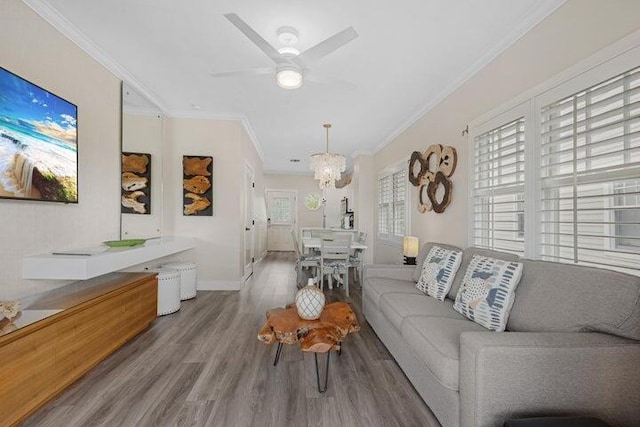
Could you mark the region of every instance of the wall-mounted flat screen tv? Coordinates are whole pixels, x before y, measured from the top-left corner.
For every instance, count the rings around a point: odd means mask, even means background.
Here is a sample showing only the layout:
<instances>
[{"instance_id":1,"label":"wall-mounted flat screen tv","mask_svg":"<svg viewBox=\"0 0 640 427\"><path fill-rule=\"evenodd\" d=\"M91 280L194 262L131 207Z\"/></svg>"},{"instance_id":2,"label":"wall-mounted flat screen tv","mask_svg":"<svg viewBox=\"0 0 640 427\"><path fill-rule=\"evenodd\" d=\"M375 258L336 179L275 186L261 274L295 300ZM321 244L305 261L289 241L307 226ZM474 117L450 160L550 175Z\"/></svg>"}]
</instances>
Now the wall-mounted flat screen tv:
<instances>
[{"instance_id":1,"label":"wall-mounted flat screen tv","mask_svg":"<svg viewBox=\"0 0 640 427\"><path fill-rule=\"evenodd\" d=\"M77 106L46 90L0 67L0 198L52 201L68 203L78 203Z\"/></svg>"}]
</instances>

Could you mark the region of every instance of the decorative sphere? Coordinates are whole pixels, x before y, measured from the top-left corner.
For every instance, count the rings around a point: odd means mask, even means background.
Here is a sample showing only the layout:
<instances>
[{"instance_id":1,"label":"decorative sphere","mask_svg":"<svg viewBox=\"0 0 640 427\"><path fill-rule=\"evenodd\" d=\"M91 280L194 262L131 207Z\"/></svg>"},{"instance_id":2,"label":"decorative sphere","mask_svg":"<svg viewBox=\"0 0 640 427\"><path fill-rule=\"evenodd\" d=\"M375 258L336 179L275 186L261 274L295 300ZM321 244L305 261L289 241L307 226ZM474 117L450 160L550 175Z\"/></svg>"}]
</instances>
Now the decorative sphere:
<instances>
[{"instance_id":1,"label":"decorative sphere","mask_svg":"<svg viewBox=\"0 0 640 427\"><path fill-rule=\"evenodd\" d=\"M325 297L323 292L314 285L311 280L308 285L299 290L296 294L295 299L295 303L299 317L306 320L315 320L319 318L325 305Z\"/></svg>"}]
</instances>

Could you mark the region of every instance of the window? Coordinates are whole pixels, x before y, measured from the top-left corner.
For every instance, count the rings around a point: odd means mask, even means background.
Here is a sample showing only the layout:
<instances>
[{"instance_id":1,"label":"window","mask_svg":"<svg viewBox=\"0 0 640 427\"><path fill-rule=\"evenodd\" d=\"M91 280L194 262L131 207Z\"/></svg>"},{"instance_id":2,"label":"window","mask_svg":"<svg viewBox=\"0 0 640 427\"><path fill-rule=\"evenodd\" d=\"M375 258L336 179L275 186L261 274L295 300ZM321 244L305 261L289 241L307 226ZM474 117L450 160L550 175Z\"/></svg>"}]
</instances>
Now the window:
<instances>
[{"instance_id":1,"label":"window","mask_svg":"<svg viewBox=\"0 0 640 427\"><path fill-rule=\"evenodd\" d=\"M636 252L640 251L640 178L637 179L624 181L614 184L614 206L619 209L614 210L614 219L615 249L626 250Z\"/></svg>"},{"instance_id":2,"label":"window","mask_svg":"<svg viewBox=\"0 0 640 427\"><path fill-rule=\"evenodd\" d=\"M406 191L407 185L406 168L402 168L401 170L381 176L378 181L378 237L387 240L399 240L405 235L407 226L407 202Z\"/></svg>"},{"instance_id":3,"label":"window","mask_svg":"<svg viewBox=\"0 0 640 427\"><path fill-rule=\"evenodd\" d=\"M473 246L505 251L524 255L524 211L525 151L525 129L524 116L510 122L481 134L474 138L474 153L472 199L473 217Z\"/></svg>"},{"instance_id":4,"label":"window","mask_svg":"<svg viewBox=\"0 0 640 427\"><path fill-rule=\"evenodd\" d=\"M624 45L608 48L469 124L473 158L469 162L470 189L469 196L469 245L515 253L529 258L602 267L640 275L640 36L633 36L634 46Z\"/></svg>"},{"instance_id":5,"label":"window","mask_svg":"<svg viewBox=\"0 0 640 427\"><path fill-rule=\"evenodd\" d=\"M541 185L540 226L541 239L539 251L540 259L616 267L620 269L637 268L640 261L640 208L638 204L638 180L634 178L640 176L640 67L632 70L550 104L541 109L541 156L540 181Z\"/></svg>"},{"instance_id":6,"label":"window","mask_svg":"<svg viewBox=\"0 0 640 427\"><path fill-rule=\"evenodd\" d=\"M292 203L293 201L291 196L285 197L273 196L271 200L271 204L270 217L272 225L291 225L293 221L292 214Z\"/></svg>"}]
</instances>

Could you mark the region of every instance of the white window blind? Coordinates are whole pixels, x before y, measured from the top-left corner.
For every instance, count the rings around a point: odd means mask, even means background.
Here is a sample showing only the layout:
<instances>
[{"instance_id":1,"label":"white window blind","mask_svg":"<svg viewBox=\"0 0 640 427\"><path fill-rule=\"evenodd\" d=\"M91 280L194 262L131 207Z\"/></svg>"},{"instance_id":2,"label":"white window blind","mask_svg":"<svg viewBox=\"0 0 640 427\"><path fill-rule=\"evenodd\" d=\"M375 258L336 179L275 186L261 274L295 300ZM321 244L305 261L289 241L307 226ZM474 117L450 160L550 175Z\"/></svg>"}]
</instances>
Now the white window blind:
<instances>
[{"instance_id":1,"label":"white window blind","mask_svg":"<svg viewBox=\"0 0 640 427\"><path fill-rule=\"evenodd\" d=\"M379 179L378 184L378 192L379 196L378 205L378 234L384 237L390 235L390 206L393 198L392 191L392 176L388 175Z\"/></svg>"},{"instance_id":2,"label":"white window blind","mask_svg":"<svg viewBox=\"0 0 640 427\"><path fill-rule=\"evenodd\" d=\"M378 181L378 236L383 239L393 239L405 236L406 226L406 184L407 178L405 168L394 173L383 176Z\"/></svg>"},{"instance_id":3,"label":"white window blind","mask_svg":"<svg viewBox=\"0 0 640 427\"><path fill-rule=\"evenodd\" d=\"M541 108L541 159L540 180L541 190L540 221L540 255L542 259L609 267L637 274L640 269L640 214L638 177L640 177L640 67Z\"/></svg>"},{"instance_id":4,"label":"white window blind","mask_svg":"<svg viewBox=\"0 0 640 427\"><path fill-rule=\"evenodd\" d=\"M525 153L525 121L523 117L484 133L474 138L474 154L472 200L473 210L473 246L504 251L524 255L524 207Z\"/></svg>"}]
</instances>

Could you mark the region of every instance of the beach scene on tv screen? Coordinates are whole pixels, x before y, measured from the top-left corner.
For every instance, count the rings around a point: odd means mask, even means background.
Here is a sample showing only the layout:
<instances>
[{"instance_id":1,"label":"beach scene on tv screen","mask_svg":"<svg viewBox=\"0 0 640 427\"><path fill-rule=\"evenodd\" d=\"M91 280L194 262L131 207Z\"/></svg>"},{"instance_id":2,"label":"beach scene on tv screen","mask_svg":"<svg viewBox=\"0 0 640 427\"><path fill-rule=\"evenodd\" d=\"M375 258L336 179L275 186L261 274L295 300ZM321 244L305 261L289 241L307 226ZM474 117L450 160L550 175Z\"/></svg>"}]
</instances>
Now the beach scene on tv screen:
<instances>
[{"instance_id":1,"label":"beach scene on tv screen","mask_svg":"<svg viewBox=\"0 0 640 427\"><path fill-rule=\"evenodd\" d=\"M77 107L63 99L1 68L0 69L0 198L18 198L67 202L77 202Z\"/></svg>"}]
</instances>

